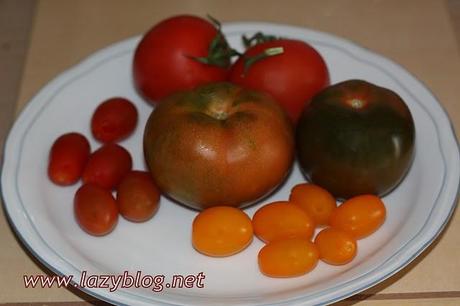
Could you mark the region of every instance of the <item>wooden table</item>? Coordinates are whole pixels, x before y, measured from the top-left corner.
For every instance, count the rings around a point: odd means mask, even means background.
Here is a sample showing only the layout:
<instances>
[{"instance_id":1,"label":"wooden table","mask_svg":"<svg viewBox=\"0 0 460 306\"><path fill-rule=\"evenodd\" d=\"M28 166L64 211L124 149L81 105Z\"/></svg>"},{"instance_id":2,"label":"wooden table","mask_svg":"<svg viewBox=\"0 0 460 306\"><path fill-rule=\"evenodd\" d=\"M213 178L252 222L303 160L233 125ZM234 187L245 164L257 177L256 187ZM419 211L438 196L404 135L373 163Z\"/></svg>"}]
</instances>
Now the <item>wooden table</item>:
<instances>
[{"instance_id":1,"label":"wooden table","mask_svg":"<svg viewBox=\"0 0 460 306\"><path fill-rule=\"evenodd\" d=\"M378 0L314 1L276 0L254 1L243 0L229 1L200 0L134 1L59 1L55 0L31 1L0 0L0 117L0 131L3 138L16 115L36 92L59 73L75 64L95 51L112 43L142 33L154 23L173 14L186 13L202 15L209 13L223 21L246 21L250 20L283 23L307 27L345 37L402 65L422 81L436 96L447 111L458 134L460 133L460 102L459 98L460 70L459 42L456 38L455 24L460 24L460 0L443 1L427 0L386 1ZM460 216L457 210L444 232L426 251L407 267L386 281L340 303L344 305L356 304L363 305L460 305ZM23 303L54 305L82 305L87 302L96 303L94 298L73 289L25 289L22 275L41 274L51 274L20 243L9 226L2 210L0 210L0 303L12 303L16 305Z\"/></svg>"}]
</instances>

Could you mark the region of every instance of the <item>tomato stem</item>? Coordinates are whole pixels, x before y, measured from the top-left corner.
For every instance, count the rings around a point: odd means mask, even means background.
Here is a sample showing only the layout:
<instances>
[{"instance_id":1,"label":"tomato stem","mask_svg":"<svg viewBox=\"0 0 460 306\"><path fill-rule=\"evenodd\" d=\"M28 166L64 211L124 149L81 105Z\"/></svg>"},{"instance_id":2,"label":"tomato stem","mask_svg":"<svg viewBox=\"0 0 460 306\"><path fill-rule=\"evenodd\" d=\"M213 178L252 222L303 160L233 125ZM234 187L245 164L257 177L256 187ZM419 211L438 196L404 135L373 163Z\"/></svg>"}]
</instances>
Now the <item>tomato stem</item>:
<instances>
[{"instance_id":1,"label":"tomato stem","mask_svg":"<svg viewBox=\"0 0 460 306\"><path fill-rule=\"evenodd\" d=\"M244 71L243 75L245 75L251 66L258 61L259 61L268 57L275 56L284 53L284 48L282 47L271 47L273 48L268 48L266 49L262 52L256 55L249 57L245 57L244 60Z\"/></svg>"},{"instance_id":2,"label":"tomato stem","mask_svg":"<svg viewBox=\"0 0 460 306\"><path fill-rule=\"evenodd\" d=\"M207 17L213 24L217 28L217 33L211 42L208 48L208 55L205 57L198 57L190 56L192 59L204 64L217 66L223 68L229 68L231 62L231 58L236 55L241 56L241 54L234 49L230 47L226 40L224 35L221 30L221 23L215 18L208 14Z\"/></svg>"}]
</instances>

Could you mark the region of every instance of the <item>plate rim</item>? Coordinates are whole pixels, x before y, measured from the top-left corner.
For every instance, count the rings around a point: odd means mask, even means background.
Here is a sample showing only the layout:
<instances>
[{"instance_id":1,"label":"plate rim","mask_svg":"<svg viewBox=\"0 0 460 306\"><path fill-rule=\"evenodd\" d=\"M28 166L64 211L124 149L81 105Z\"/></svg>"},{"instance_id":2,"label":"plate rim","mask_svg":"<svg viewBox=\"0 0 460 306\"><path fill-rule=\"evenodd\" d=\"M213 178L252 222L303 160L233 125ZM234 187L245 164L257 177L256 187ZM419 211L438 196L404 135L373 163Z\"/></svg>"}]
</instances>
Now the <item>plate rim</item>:
<instances>
[{"instance_id":1,"label":"plate rim","mask_svg":"<svg viewBox=\"0 0 460 306\"><path fill-rule=\"evenodd\" d=\"M44 97L60 89L71 77L81 74L92 66L96 66L106 60L113 59L114 55L121 53L120 49L132 50L132 44L142 36L135 36L107 46L89 55L76 64L65 70L49 81L32 97L22 110L11 128L5 141L1 177L1 186L5 216L16 235L32 254L44 265L58 275L64 275L61 271L46 260L33 247L33 243L27 239L18 227L21 221L15 214L11 206L13 196L9 193L5 194L5 190L12 192L7 187L11 184L7 183L8 162L14 152L10 152L15 146L15 135L23 137L28 133L19 129L25 124L30 123L30 118L34 118L39 115L41 107L46 103ZM386 57L361 46L347 39L330 34L306 28L282 24L262 22L231 22L222 24L224 33L233 32L249 32L248 29L263 28L275 28L279 31L287 31L317 36L329 41L332 40L334 47L338 47L347 53L352 49L367 59L370 57L382 62L387 69L377 65L381 71L396 70L415 85L425 92L434 103L423 105L436 127L447 124L448 132L442 133L437 129L436 133L438 138L440 150L446 164L446 155L444 151L447 144L454 145L457 153L453 170L450 163L443 174L447 176L448 172L457 171L459 174L459 146L455 131L447 113L443 106L435 97L428 87L404 68ZM331 303L345 298L373 286L396 273L405 267L429 246L441 233L451 218L456 206L459 196L459 180L457 174L456 192L450 192L449 203L443 205L451 208L439 224L428 226L424 225L416 236L426 229L432 234L426 238L426 234L416 240L412 239L407 244L412 244L410 248L403 247L396 252L406 251L402 254L411 255L403 263L395 268L387 267L390 271L376 280L345 294L338 295L333 299L324 300L319 303ZM80 288L80 290L103 300L118 304L119 301L112 300L109 296L123 297L122 290L107 294L102 290L91 290L87 288ZM304 295L274 304L298 302L307 302L311 298ZM350 282L355 283L362 277L366 280L367 273L354 279ZM435 113L428 112L426 108L434 108ZM433 203L432 210L438 205L437 200ZM412 95L412 91L403 86L406 91ZM160 298L154 302L165 303ZM445 188L445 184L441 187L440 194ZM380 266L386 266L387 260ZM430 214L427 220L432 219ZM361 61L363 59L354 57ZM410 250L416 248L415 252ZM318 299L325 294L315 298ZM30 217L27 221L31 222Z\"/></svg>"}]
</instances>

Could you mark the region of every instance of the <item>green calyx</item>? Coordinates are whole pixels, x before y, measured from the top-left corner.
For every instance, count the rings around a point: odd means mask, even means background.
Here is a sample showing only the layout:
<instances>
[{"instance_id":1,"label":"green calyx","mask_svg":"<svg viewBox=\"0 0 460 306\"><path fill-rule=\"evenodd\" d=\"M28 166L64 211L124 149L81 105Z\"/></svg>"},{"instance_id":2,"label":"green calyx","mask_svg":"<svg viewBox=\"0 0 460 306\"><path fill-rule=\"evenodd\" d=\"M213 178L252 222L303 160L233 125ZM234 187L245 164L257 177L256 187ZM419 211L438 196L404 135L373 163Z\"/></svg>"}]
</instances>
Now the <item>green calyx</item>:
<instances>
[{"instance_id":1,"label":"green calyx","mask_svg":"<svg viewBox=\"0 0 460 306\"><path fill-rule=\"evenodd\" d=\"M222 68L229 68L231 62L231 58L237 55L241 55L240 53L230 47L223 34L221 30L221 23L216 19L209 15L207 16L216 27L217 31L216 35L211 42L208 49L208 55L205 57L193 57L191 58L201 63L209 65L213 65Z\"/></svg>"},{"instance_id":2,"label":"green calyx","mask_svg":"<svg viewBox=\"0 0 460 306\"><path fill-rule=\"evenodd\" d=\"M266 49L262 52L253 56L243 56L244 63L244 67L243 76L247 73L251 66L255 63L266 58L284 53L283 47L273 47ZM253 36L249 37L243 35L242 40L245 47L247 49L253 46L270 41L278 40L282 38L272 35L267 35L261 32L256 32Z\"/></svg>"},{"instance_id":3,"label":"green calyx","mask_svg":"<svg viewBox=\"0 0 460 306\"><path fill-rule=\"evenodd\" d=\"M283 47L278 47L268 48L256 55L248 57L230 47L221 30L221 23L216 19L209 15L207 15L208 19L214 24L218 32L211 42L208 48L208 55L205 57L190 57L194 60L207 65L211 65L226 69L230 67L231 63L231 57L236 56L243 57L244 63L244 71L243 75L247 73L247 72L254 63L266 58L284 53ZM242 40L246 49L258 44L269 41L280 39L280 37L270 35L266 35L261 32L257 32L253 36L249 37L243 35Z\"/></svg>"}]
</instances>

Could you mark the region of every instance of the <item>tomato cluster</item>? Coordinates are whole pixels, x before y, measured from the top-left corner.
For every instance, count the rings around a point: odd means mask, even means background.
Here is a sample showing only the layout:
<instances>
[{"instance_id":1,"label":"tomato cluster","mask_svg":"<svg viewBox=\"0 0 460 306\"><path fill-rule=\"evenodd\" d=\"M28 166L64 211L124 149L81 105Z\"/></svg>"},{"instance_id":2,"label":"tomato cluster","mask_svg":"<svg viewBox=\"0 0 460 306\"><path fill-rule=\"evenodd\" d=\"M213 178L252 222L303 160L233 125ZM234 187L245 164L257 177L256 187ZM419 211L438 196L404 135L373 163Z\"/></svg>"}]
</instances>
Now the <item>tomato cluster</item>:
<instances>
[{"instance_id":1,"label":"tomato cluster","mask_svg":"<svg viewBox=\"0 0 460 306\"><path fill-rule=\"evenodd\" d=\"M48 175L51 181L58 185L64 186L73 184L82 179L83 184L77 191L74 198L74 212L76 220L82 229L88 233L97 236L105 235L115 229L119 213L128 220L135 222L142 222L152 217L158 207L160 194L158 188L148 172L132 170L132 158L129 152L123 147L115 142L123 139L132 134L136 126L138 116L136 107L127 99L116 97L102 102L96 109L91 120L91 130L94 138L102 142L102 146L91 153L89 142L84 135L74 132L61 135L52 145L49 158ZM116 189L116 197L111 193Z\"/></svg>"},{"instance_id":2,"label":"tomato cluster","mask_svg":"<svg viewBox=\"0 0 460 306\"><path fill-rule=\"evenodd\" d=\"M211 256L229 256L241 251L247 247L251 241L253 233L266 244L260 251L258 255L259 268L263 274L272 277L292 277L302 275L312 270L319 260L332 265L343 265L349 263L357 254L357 240L367 237L379 228L384 222L386 215L386 209L381 199L373 195L362 195L349 199L337 207L335 200L327 190L310 183L304 183L292 187L289 201L280 201L267 204L258 209L254 215L251 223L248 216L240 209L221 206L207 209L197 215L193 223L192 232L192 239L194 247L201 253ZM315 230L318 226L322 227L312 241Z\"/></svg>"},{"instance_id":3,"label":"tomato cluster","mask_svg":"<svg viewBox=\"0 0 460 306\"><path fill-rule=\"evenodd\" d=\"M135 50L133 62L133 77L136 88L145 99L154 105L163 101L156 109L162 124L153 129L147 125L145 137L147 164L150 154L166 158L151 161L158 169L155 178L165 195L174 187L182 197L197 202L194 208L207 208L195 216L192 227L192 244L197 251L208 256L222 257L239 253L251 244L254 235L265 243L257 255L260 272L271 277L290 277L302 275L314 269L319 260L332 265L348 264L358 253L357 240L365 238L377 230L385 222L386 212L384 204L378 196L368 194L351 197L337 207L336 198L329 191L315 184L303 183L293 187L288 200L270 203L263 206L250 218L242 209L222 205L239 206L242 201L237 191L230 196L225 195L227 203L214 196L229 186L252 195L266 194L265 189L257 187L252 179L274 180L267 185L271 190L281 182L293 160L293 149L276 155L271 148L291 147L292 129L298 122L298 131L304 132L305 119L301 112L315 103L309 103L330 84L328 68L320 53L307 43L299 40L269 36L257 33L250 38L242 37L246 48L242 54L229 46L218 22L188 15L182 15L166 19L152 27L143 37ZM78 133L70 133L60 136L52 145L49 158L48 175L52 182L62 186L74 184L82 179L83 184L77 191L74 198L75 219L84 231L97 236L108 234L115 228L120 214L129 221L142 222L151 218L159 207L160 191L149 172L131 170L133 163L130 153L117 143L132 134L137 124L138 114L134 105L127 99L116 97L103 102L96 109L91 120L91 131L94 138L103 144L92 153L87 137ZM266 103L255 91L275 100L276 112L257 104ZM181 182L169 188L171 182L178 183L168 175L175 171L180 173ZM229 185L230 167L240 170ZM229 159L219 163L212 163L214 156L224 156ZM270 173L262 173L252 165L258 162ZM317 130L309 128L313 135L309 140L318 143ZM198 161L199 152L204 157L202 162L192 167L192 160ZM181 115L170 121L166 114ZM274 159L263 160L261 152ZM321 122L327 131L331 130L328 123ZM221 180L213 180L215 173L219 173ZM234 150L229 154L224 150L232 146ZM277 162L280 175L274 175ZM331 170L324 175L333 178ZM271 147L267 145L270 141L277 145ZM205 88L194 93L189 90ZM188 132L178 136L181 129ZM240 162L249 156L248 163ZM166 101L174 101L171 108ZM237 60L232 62L232 56L238 56ZM211 139L211 146L204 139ZM235 93L229 99L228 92ZM261 113L266 121L260 121ZM327 160L327 165L336 165Z\"/></svg>"},{"instance_id":4,"label":"tomato cluster","mask_svg":"<svg viewBox=\"0 0 460 306\"><path fill-rule=\"evenodd\" d=\"M318 92L329 84L329 73L324 59L313 47L306 42L294 39L278 38L257 33L251 38L244 37L247 50L242 54L230 48L221 30L219 22L211 18L211 22L195 16L179 15L162 21L151 28L143 37L135 50L133 65L133 74L136 87L146 100L153 104L157 103L167 96L179 91L189 90L201 85L214 82L229 81L249 89L265 92L273 96L284 109L294 123L298 120L305 104ZM238 59L231 65L231 56L239 55Z\"/></svg>"}]
</instances>

